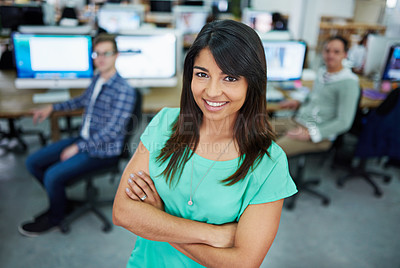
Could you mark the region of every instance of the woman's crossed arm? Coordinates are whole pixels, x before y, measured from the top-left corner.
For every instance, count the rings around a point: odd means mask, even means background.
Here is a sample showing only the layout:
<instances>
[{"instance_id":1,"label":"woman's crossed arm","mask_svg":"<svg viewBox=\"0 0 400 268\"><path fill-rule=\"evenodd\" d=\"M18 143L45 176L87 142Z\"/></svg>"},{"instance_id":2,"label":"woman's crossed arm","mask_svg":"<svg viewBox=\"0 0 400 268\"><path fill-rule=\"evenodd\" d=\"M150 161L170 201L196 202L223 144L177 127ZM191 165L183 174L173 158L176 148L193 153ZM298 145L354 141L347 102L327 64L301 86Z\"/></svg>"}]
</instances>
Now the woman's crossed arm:
<instances>
[{"instance_id":1,"label":"woman's crossed arm","mask_svg":"<svg viewBox=\"0 0 400 268\"><path fill-rule=\"evenodd\" d=\"M209 267L257 267L261 264L271 245L278 230L283 200L269 203L248 206L242 215L238 224L231 223L222 225L213 225L176 217L166 213L162 209L162 201L159 196L150 177L148 177L149 153L141 142L137 150L125 169L114 201L113 216L114 224L121 226L141 237L151 240L168 242L178 250L202 265ZM145 192L147 197L144 203L140 199ZM130 174L136 174L129 183ZM138 174L142 170L142 175ZM126 189L131 189L127 193Z\"/></svg>"}]
</instances>

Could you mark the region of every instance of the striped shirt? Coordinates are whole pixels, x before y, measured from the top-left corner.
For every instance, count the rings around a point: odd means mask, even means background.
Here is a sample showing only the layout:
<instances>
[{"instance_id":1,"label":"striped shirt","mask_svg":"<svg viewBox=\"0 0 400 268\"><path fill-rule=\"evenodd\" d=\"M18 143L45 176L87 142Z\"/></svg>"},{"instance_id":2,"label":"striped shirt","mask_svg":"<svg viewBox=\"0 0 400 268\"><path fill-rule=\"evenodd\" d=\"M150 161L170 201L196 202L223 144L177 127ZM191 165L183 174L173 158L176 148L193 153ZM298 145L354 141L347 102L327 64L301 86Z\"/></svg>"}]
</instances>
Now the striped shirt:
<instances>
[{"instance_id":1,"label":"striped shirt","mask_svg":"<svg viewBox=\"0 0 400 268\"><path fill-rule=\"evenodd\" d=\"M83 121L90 120L89 137L87 140L80 138L77 142L78 147L80 152L86 152L93 157L103 158L114 157L120 155L123 149L123 144L125 136L125 125L132 115L133 108L137 96L136 91L117 73L103 84L100 92L89 114L87 109L89 105L94 89L96 83L100 76L96 75L85 92L80 96L62 103L53 104L53 110L65 110L84 109Z\"/></svg>"}]
</instances>

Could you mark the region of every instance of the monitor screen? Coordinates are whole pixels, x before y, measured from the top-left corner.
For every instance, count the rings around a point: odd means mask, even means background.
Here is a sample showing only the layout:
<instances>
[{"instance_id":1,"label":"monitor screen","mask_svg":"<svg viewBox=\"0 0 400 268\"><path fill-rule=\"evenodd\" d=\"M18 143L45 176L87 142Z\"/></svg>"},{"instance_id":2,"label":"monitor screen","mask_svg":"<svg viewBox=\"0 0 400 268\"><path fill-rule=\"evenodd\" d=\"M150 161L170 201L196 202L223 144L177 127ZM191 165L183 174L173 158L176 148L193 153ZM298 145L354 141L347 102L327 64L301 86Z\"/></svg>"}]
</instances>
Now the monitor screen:
<instances>
[{"instance_id":1,"label":"monitor screen","mask_svg":"<svg viewBox=\"0 0 400 268\"><path fill-rule=\"evenodd\" d=\"M400 37L394 38L396 37L389 37L373 34L369 34L367 41L367 52L365 57L365 61L363 69L363 75L370 76L374 79L379 80L382 75L386 57L388 54L390 47L395 44L400 43Z\"/></svg>"},{"instance_id":2,"label":"monitor screen","mask_svg":"<svg viewBox=\"0 0 400 268\"><path fill-rule=\"evenodd\" d=\"M286 81L297 80L301 79L306 52L306 43L299 41L280 41L262 40L265 52L267 64L267 81Z\"/></svg>"},{"instance_id":3,"label":"monitor screen","mask_svg":"<svg viewBox=\"0 0 400 268\"><path fill-rule=\"evenodd\" d=\"M391 81L398 82L400 81L400 44L396 44L398 45L391 46L387 59L383 74L382 76L382 80L387 80Z\"/></svg>"},{"instance_id":4,"label":"monitor screen","mask_svg":"<svg viewBox=\"0 0 400 268\"><path fill-rule=\"evenodd\" d=\"M150 11L153 12L172 12L173 0L150 0Z\"/></svg>"},{"instance_id":5,"label":"monitor screen","mask_svg":"<svg viewBox=\"0 0 400 268\"><path fill-rule=\"evenodd\" d=\"M211 12L211 8L204 6L175 6L173 10L175 21L175 28L181 31L184 35L189 34L195 34L199 33L202 28L206 23L207 19Z\"/></svg>"},{"instance_id":6,"label":"monitor screen","mask_svg":"<svg viewBox=\"0 0 400 268\"><path fill-rule=\"evenodd\" d=\"M196 6L202 6L204 5L204 1L200 0L183 0L181 3L181 5L189 6L187 5Z\"/></svg>"},{"instance_id":7,"label":"monitor screen","mask_svg":"<svg viewBox=\"0 0 400 268\"><path fill-rule=\"evenodd\" d=\"M102 28L109 33L118 33L125 30L133 30L138 29L141 25L143 21L144 17L144 6L140 5L131 5L109 4L105 4L98 12L98 24L100 28Z\"/></svg>"},{"instance_id":8,"label":"monitor screen","mask_svg":"<svg viewBox=\"0 0 400 268\"><path fill-rule=\"evenodd\" d=\"M42 7L39 5L11 5L9 6L0 6L0 18L1 28L5 29L9 29L13 31L17 30L18 26L23 25L44 25Z\"/></svg>"},{"instance_id":9,"label":"monitor screen","mask_svg":"<svg viewBox=\"0 0 400 268\"><path fill-rule=\"evenodd\" d=\"M166 87L175 86L177 82L178 71L180 70L180 58L182 46L182 41L177 31L169 29L143 30L124 35L118 35L116 39L119 55L116 63L116 67L121 76L127 79L132 86L141 87Z\"/></svg>"},{"instance_id":10,"label":"monitor screen","mask_svg":"<svg viewBox=\"0 0 400 268\"><path fill-rule=\"evenodd\" d=\"M83 87L87 86L93 74L93 67L91 58L92 42L90 36L70 35L50 35L30 34L14 33L12 37L14 49L14 55L17 71L17 79L16 83L17 87L32 88L40 88L47 87L51 88L58 87ZM69 81L71 86L67 86L60 81Z\"/></svg>"},{"instance_id":11,"label":"monitor screen","mask_svg":"<svg viewBox=\"0 0 400 268\"><path fill-rule=\"evenodd\" d=\"M272 28L272 13L267 11L261 10L256 10L249 8L245 8L243 11L242 18L242 22L246 24L252 28L260 33L265 33L271 30Z\"/></svg>"}]
</instances>

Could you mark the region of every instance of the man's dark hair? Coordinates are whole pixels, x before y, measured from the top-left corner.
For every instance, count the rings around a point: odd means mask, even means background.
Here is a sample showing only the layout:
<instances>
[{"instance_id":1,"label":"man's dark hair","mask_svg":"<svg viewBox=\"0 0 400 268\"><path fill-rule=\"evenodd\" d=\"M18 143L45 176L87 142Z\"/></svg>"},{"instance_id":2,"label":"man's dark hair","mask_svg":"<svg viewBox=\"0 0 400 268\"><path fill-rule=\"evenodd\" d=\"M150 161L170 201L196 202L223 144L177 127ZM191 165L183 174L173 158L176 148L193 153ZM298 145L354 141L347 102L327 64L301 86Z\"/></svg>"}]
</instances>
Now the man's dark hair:
<instances>
[{"instance_id":1,"label":"man's dark hair","mask_svg":"<svg viewBox=\"0 0 400 268\"><path fill-rule=\"evenodd\" d=\"M337 35L335 36L329 37L325 42L325 44L334 40L338 40L342 42L343 43L345 52L348 52L349 46L349 41L345 38L343 36Z\"/></svg>"},{"instance_id":2,"label":"man's dark hair","mask_svg":"<svg viewBox=\"0 0 400 268\"><path fill-rule=\"evenodd\" d=\"M93 39L93 48L98 44L104 42L111 42L113 47L113 51L115 52L119 52L118 51L117 45L115 40L115 36L113 35L102 33L98 35Z\"/></svg>"}]
</instances>

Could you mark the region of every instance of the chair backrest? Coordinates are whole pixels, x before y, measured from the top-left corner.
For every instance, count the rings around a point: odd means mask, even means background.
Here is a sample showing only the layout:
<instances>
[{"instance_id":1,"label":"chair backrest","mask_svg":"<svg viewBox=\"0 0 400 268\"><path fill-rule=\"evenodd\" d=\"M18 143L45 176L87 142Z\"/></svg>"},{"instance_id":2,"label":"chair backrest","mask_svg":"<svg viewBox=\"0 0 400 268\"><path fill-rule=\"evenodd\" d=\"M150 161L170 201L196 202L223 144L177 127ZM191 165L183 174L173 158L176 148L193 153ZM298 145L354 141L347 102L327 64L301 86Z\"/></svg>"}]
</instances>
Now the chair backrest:
<instances>
[{"instance_id":1,"label":"chair backrest","mask_svg":"<svg viewBox=\"0 0 400 268\"><path fill-rule=\"evenodd\" d=\"M345 136L349 134L353 135L358 137L361 132L362 124L364 113L360 106L362 97L362 91L360 87L360 92L356 108L356 113L354 117L352 125L348 131L337 136L331 148L334 152L333 161L332 166L336 166L349 167L353 159L356 144L354 142L350 144L346 144L344 147L345 141Z\"/></svg>"},{"instance_id":2,"label":"chair backrest","mask_svg":"<svg viewBox=\"0 0 400 268\"><path fill-rule=\"evenodd\" d=\"M140 125L140 123L142 119L142 96L140 92L141 91L136 90L136 99L132 113L132 114L125 123L125 134L123 148L120 158L126 158L124 159L131 157L130 152L130 146L129 142L131 137L136 133Z\"/></svg>"},{"instance_id":3,"label":"chair backrest","mask_svg":"<svg viewBox=\"0 0 400 268\"><path fill-rule=\"evenodd\" d=\"M356 108L356 114L355 114L351 128L345 133L343 134L350 133L355 135L359 135L361 131L362 124L362 120L365 115L362 108L360 107L362 98L362 90L360 87L360 92Z\"/></svg>"},{"instance_id":4,"label":"chair backrest","mask_svg":"<svg viewBox=\"0 0 400 268\"><path fill-rule=\"evenodd\" d=\"M77 13L75 8L71 7L64 7L62 11L61 18L77 19Z\"/></svg>"}]
</instances>

